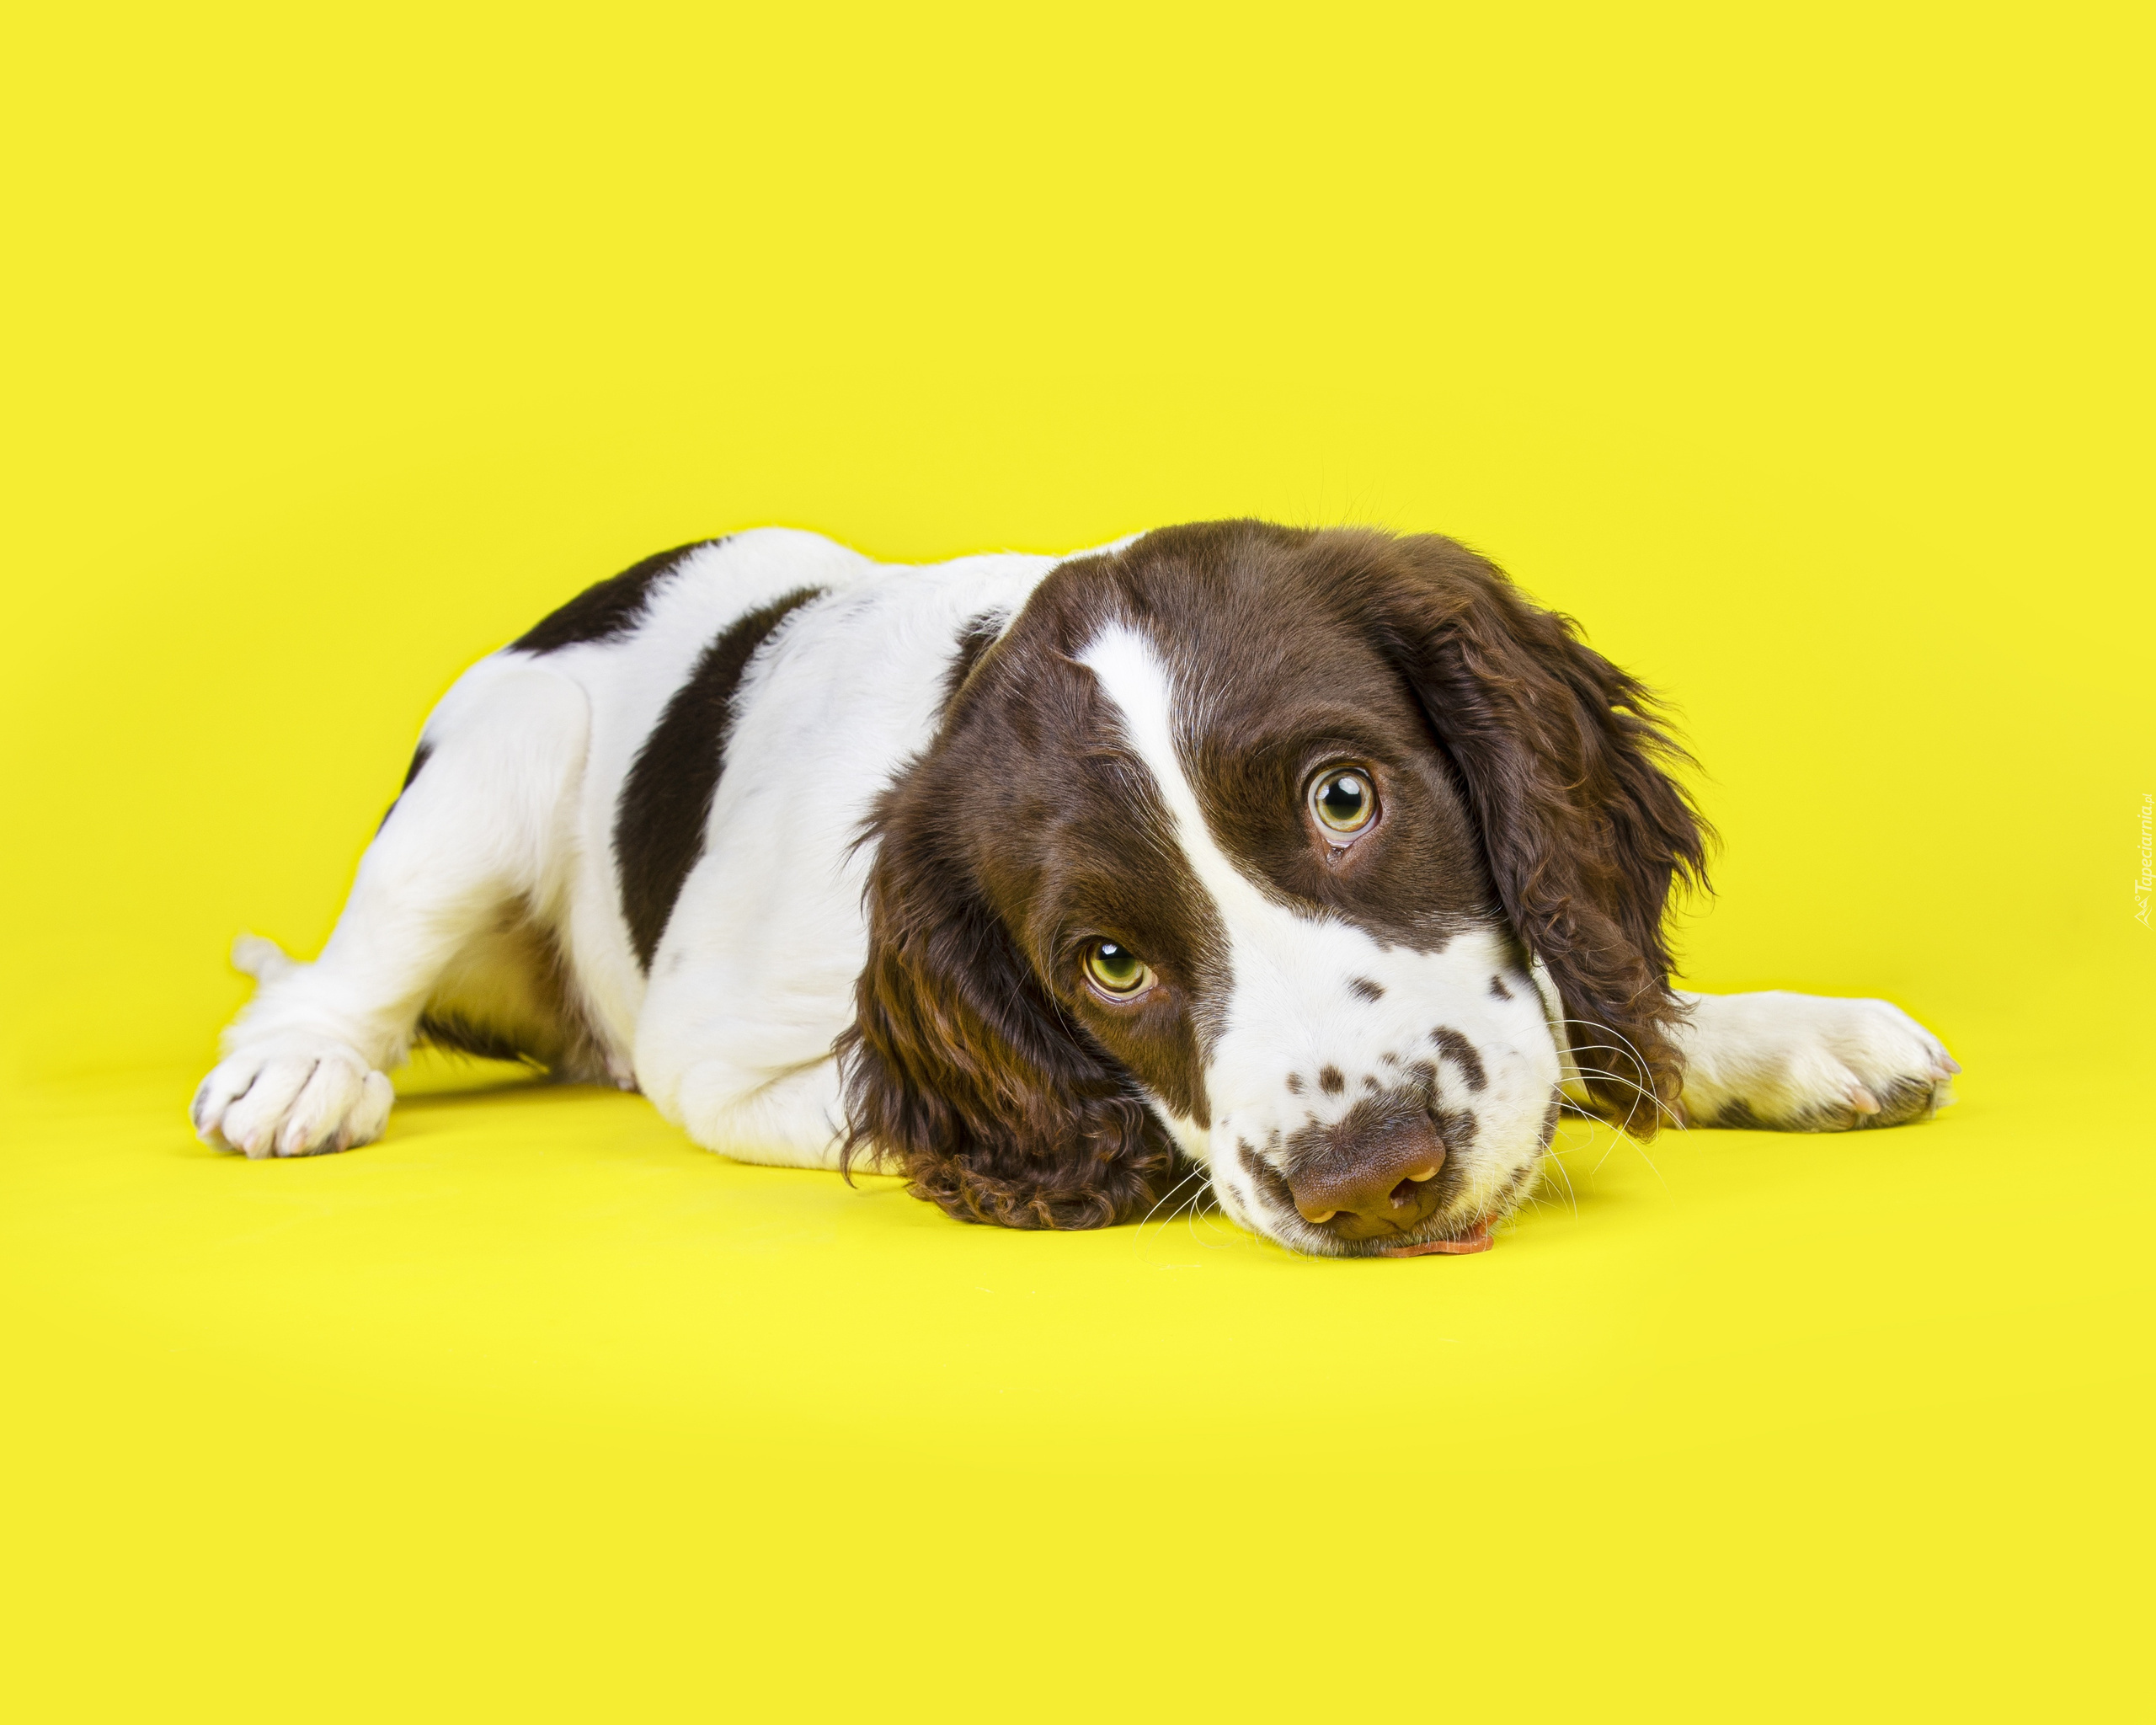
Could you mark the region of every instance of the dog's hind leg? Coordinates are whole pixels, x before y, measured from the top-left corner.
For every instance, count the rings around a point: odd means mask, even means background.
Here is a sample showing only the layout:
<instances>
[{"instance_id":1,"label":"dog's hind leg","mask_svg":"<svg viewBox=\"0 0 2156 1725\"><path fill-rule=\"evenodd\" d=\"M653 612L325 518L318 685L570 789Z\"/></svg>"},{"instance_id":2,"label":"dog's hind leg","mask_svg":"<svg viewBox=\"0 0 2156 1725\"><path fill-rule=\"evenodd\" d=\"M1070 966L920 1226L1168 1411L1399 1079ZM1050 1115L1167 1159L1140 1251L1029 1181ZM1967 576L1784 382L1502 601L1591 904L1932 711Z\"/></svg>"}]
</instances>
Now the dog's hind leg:
<instances>
[{"instance_id":1,"label":"dog's hind leg","mask_svg":"<svg viewBox=\"0 0 2156 1725\"><path fill-rule=\"evenodd\" d=\"M561 674L515 660L491 659L467 671L429 719L410 779L362 858L350 896L319 959L296 964L267 942L243 936L233 959L259 979L256 996L223 1036L223 1059L199 1087L191 1114L204 1141L258 1156L306 1155L366 1143L382 1134L392 1097L386 1071L403 1060L428 1005L506 918L547 929L556 921L575 848L571 820L590 729L584 692Z\"/></svg>"}]
</instances>

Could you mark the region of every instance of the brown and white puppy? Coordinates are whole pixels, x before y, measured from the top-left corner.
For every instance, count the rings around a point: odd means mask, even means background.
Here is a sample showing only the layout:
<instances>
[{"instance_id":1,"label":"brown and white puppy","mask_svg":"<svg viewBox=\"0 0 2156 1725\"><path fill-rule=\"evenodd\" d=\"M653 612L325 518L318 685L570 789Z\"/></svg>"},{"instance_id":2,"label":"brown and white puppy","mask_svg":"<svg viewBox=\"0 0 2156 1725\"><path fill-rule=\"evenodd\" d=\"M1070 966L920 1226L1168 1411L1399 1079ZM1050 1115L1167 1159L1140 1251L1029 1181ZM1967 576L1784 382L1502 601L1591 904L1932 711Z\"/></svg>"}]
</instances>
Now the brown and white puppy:
<instances>
[{"instance_id":1,"label":"brown and white puppy","mask_svg":"<svg viewBox=\"0 0 2156 1725\"><path fill-rule=\"evenodd\" d=\"M1138 1217L1201 1177L1235 1220L1300 1251L1338 1256L1476 1250L1533 1185L1566 1096L1646 1135L1662 1116L1811 1129L1919 1119L1949 1098L1945 1049L1885 1002L1673 995L1662 923L1673 887L1700 876L1705 829L1667 768L1678 756L1641 687L1454 542L1235 521L1169 529L1068 559L1003 556L885 569L813 536L771 530L664 554L600 585L467 674L436 712L329 947L312 966L248 948L266 982L196 1102L205 1137L263 1155L344 1147L382 1130L390 1065L416 1034L637 1084L702 1144L757 1162L891 1167L952 1215L1018 1226L1085 1227Z\"/></svg>"}]
</instances>

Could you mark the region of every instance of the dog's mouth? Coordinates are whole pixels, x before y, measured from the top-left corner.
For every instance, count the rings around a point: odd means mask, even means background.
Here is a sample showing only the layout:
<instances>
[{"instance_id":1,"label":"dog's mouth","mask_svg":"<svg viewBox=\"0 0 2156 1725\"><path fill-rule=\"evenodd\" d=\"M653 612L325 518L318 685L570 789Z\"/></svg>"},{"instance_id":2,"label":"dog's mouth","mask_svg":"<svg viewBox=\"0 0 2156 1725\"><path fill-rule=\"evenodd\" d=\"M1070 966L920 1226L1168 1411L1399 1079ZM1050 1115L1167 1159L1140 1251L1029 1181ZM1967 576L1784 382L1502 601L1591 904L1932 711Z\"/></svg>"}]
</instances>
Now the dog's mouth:
<instances>
[{"instance_id":1,"label":"dog's mouth","mask_svg":"<svg viewBox=\"0 0 2156 1725\"><path fill-rule=\"evenodd\" d=\"M1389 1258L1407 1258L1426 1255L1464 1255L1487 1251L1492 1244L1495 1217L1485 1216L1465 1234L1435 1238L1417 1243L1379 1247L1369 1255Z\"/></svg>"},{"instance_id":2,"label":"dog's mouth","mask_svg":"<svg viewBox=\"0 0 2156 1725\"><path fill-rule=\"evenodd\" d=\"M1342 1258L1406 1258L1436 1255L1470 1255L1488 1251L1494 1242L1495 1231L1512 1210L1510 1189L1471 1215L1446 1215L1442 1210L1414 1230L1353 1238L1342 1236L1303 1223L1292 1213L1285 1228L1276 1224L1262 1230L1293 1252L1305 1256Z\"/></svg>"},{"instance_id":3,"label":"dog's mouth","mask_svg":"<svg viewBox=\"0 0 2156 1725\"><path fill-rule=\"evenodd\" d=\"M1296 1249L1315 1256L1401 1258L1432 1255L1469 1255L1488 1251L1493 1243L1495 1230L1505 1212L1502 1204L1472 1218L1433 1218L1412 1234L1381 1235L1358 1239L1326 1236L1323 1246L1314 1250L1310 1244L1298 1244Z\"/></svg>"}]
</instances>

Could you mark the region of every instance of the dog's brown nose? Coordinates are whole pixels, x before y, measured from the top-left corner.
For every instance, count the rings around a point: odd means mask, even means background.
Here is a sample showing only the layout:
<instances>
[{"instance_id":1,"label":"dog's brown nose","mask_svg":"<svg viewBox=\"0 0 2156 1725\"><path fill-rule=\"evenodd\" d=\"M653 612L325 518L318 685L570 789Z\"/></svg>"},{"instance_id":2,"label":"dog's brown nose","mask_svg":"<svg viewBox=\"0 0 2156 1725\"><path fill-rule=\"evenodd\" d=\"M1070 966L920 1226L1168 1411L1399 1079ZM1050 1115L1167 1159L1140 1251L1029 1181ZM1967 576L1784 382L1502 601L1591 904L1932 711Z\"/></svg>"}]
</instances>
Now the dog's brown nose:
<instances>
[{"instance_id":1,"label":"dog's brown nose","mask_svg":"<svg viewBox=\"0 0 2156 1725\"><path fill-rule=\"evenodd\" d=\"M1355 1131L1353 1118L1295 1157L1287 1182L1297 1210L1305 1220L1348 1238L1364 1238L1412 1229L1438 1209L1440 1194L1436 1177L1444 1162L1447 1151L1434 1124L1427 1114L1417 1111Z\"/></svg>"}]
</instances>

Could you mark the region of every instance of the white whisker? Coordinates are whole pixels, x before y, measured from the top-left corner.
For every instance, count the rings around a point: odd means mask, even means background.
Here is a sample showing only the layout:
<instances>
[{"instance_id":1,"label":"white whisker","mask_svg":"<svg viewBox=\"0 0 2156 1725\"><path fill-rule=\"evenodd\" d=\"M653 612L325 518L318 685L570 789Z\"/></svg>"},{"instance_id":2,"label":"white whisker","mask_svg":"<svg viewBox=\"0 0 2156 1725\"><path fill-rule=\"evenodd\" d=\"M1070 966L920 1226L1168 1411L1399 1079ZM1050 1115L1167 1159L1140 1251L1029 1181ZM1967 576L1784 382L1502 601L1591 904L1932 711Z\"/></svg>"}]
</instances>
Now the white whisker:
<instances>
[{"instance_id":1,"label":"white whisker","mask_svg":"<svg viewBox=\"0 0 2156 1725\"><path fill-rule=\"evenodd\" d=\"M1584 1076L1599 1077L1633 1090L1667 1116L1673 1127L1681 1131L1689 1130L1687 1123L1658 1097L1634 1081L1605 1069L1577 1065L1577 1070ZM1628 1112L1627 1125L1631 1117ZM1594 1051L1592 1048L1584 1051Z\"/></svg>"},{"instance_id":2,"label":"white whisker","mask_svg":"<svg viewBox=\"0 0 2156 1725\"><path fill-rule=\"evenodd\" d=\"M1643 1147L1628 1130L1620 1128L1620 1141L1629 1143L1655 1174L1658 1183L1662 1184L1666 1194L1670 1190L1661 1175L1658 1167L1646 1153ZM1636 1084L1630 1084L1630 1081L1624 1080L1615 1075L1597 1071L1597 1076L1606 1077L1616 1082L1628 1084L1636 1090L1641 1088ZM1679 1130L1689 1130L1684 1126L1682 1121L1677 1122ZM1628 1128L1631 1116L1628 1113L1626 1124ZM1615 1147L1614 1144L1610 1147L1613 1151ZM1606 1160L1607 1151L1603 1160ZM1673 1114L1671 1119L1676 1119ZM1647 1093L1642 1091L1643 1095Z\"/></svg>"}]
</instances>

